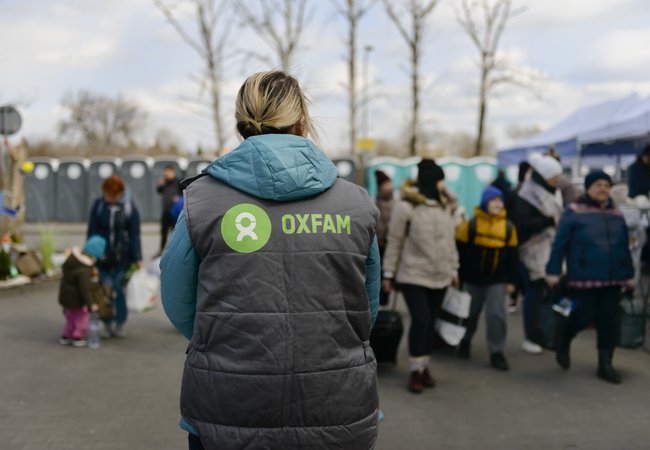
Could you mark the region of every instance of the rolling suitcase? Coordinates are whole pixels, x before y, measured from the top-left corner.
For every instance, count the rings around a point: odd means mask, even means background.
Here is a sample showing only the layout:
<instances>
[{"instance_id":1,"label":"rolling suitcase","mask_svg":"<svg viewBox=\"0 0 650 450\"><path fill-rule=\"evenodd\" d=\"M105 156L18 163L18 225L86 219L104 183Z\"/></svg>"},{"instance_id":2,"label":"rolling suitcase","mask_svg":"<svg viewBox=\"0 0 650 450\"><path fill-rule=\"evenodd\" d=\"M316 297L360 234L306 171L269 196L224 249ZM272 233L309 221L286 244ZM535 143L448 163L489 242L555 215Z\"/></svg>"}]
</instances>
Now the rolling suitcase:
<instances>
[{"instance_id":1,"label":"rolling suitcase","mask_svg":"<svg viewBox=\"0 0 650 450\"><path fill-rule=\"evenodd\" d=\"M397 364L397 353L400 341L404 330L402 318L400 313L396 311L396 292L391 292L390 297L389 304L392 303L392 307L379 310L375 323L370 336L370 344L374 352L378 362L389 362L393 364Z\"/></svg>"}]
</instances>

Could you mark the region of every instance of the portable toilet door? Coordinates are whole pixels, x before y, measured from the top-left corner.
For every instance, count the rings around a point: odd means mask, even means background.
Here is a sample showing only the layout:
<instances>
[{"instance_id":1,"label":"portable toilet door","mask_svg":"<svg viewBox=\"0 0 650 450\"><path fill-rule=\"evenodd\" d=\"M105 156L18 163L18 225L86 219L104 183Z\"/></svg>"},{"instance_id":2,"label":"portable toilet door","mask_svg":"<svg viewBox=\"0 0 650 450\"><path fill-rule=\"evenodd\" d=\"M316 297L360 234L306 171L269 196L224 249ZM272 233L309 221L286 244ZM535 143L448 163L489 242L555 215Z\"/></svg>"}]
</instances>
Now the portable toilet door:
<instances>
[{"instance_id":1,"label":"portable toilet door","mask_svg":"<svg viewBox=\"0 0 650 450\"><path fill-rule=\"evenodd\" d=\"M153 213L153 200L154 192L153 188L152 169L153 161L149 158L134 155L122 159L121 170L122 177L131 194L131 197L139 213L142 222L158 220Z\"/></svg>"},{"instance_id":2,"label":"portable toilet door","mask_svg":"<svg viewBox=\"0 0 650 450\"><path fill-rule=\"evenodd\" d=\"M204 158L191 158L188 162L184 177L185 178L189 178L197 175L201 173L204 169L208 167L212 161L208 159Z\"/></svg>"},{"instance_id":3,"label":"portable toilet door","mask_svg":"<svg viewBox=\"0 0 650 450\"><path fill-rule=\"evenodd\" d=\"M332 160L337 169L338 175L341 178L345 180L353 183L358 184L359 181L357 165L354 159L347 158L337 159Z\"/></svg>"},{"instance_id":4,"label":"portable toilet door","mask_svg":"<svg viewBox=\"0 0 650 450\"><path fill-rule=\"evenodd\" d=\"M102 183L108 178L114 175L119 175L119 161L117 158L109 157L99 157L91 159L88 174L88 187L87 206L86 211L89 211L94 201L102 195Z\"/></svg>"},{"instance_id":5,"label":"portable toilet door","mask_svg":"<svg viewBox=\"0 0 650 450\"><path fill-rule=\"evenodd\" d=\"M55 215L56 173L58 166L58 160L50 158L33 158L31 160L34 165L33 171L25 174L24 182L25 190L25 218L27 222L46 222L55 220Z\"/></svg>"},{"instance_id":6,"label":"portable toilet door","mask_svg":"<svg viewBox=\"0 0 650 450\"><path fill-rule=\"evenodd\" d=\"M86 222L88 218L87 200L88 186L88 176L89 160L82 158L63 158L60 161L56 177L56 202L55 213L57 221L64 222Z\"/></svg>"},{"instance_id":7,"label":"portable toilet door","mask_svg":"<svg viewBox=\"0 0 650 450\"><path fill-rule=\"evenodd\" d=\"M152 177L152 192L154 193L152 203L151 201L154 220L160 220L162 213L162 195L157 192L157 188L161 179L163 178L165 167L170 166L174 168L179 179L183 180L183 169L186 164L185 160L179 157L169 156L162 156L155 159L153 166Z\"/></svg>"}]
</instances>

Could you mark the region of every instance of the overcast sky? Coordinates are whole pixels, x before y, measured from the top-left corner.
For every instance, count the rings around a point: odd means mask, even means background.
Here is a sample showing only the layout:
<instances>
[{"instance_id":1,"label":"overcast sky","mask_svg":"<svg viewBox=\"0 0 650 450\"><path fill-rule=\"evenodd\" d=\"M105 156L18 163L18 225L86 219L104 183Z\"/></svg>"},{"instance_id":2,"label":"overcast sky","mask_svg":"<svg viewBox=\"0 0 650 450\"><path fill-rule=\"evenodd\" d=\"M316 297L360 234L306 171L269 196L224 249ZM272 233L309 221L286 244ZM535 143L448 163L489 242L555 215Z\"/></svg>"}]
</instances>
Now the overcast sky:
<instances>
[{"instance_id":1,"label":"overcast sky","mask_svg":"<svg viewBox=\"0 0 650 450\"><path fill-rule=\"evenodd\" d=\"M187 99L196 98L200 92L189 76L201 72L201 60L184 44L150 0L0 0L2 23L0 30L0 103L16 102L25 122L20 134L29 138L56 137L56 125L62 114L59 103L65 91L84 89L112 96L121 94L140 103L150 116L144 136L151 140L159 128L170 128L184 148L211 147L214 139L209 121L189 111L194 108ZM509 125L547 127L577 107L632 93L650 95L650 3L646 0L515 0L515 5L528 5L528 11L512 20L502 39L502 54L522 69L538 71L546 78L537 97L515 87L498 88L489 109L488 128L501 148L511 143L505 131ZM424 48L422 114L423 125L428 131L474 132L476 120L477 67L475 49L454 20L458 0L441 0L431 17ZM321 147L332 157L346 152L347 115L346 93L342 85L346 80L343 37L347 27L327 0L311 0L317 10L296 59L295 72L312 98L312 113L319 124ZM369 112L371 137L397 139L407 126L410 99L406 45L378 3L359 25L359 46L372 45L369 68L373 99ZM228 63L224 93L224 115L230 146L237 144L233 115L234 95L248 74L268 68L259 62L236 58ZM251 31L235 25L232 32L230 49L241 54L245 48L267 49Z\"/></svg>"}]
</instances>

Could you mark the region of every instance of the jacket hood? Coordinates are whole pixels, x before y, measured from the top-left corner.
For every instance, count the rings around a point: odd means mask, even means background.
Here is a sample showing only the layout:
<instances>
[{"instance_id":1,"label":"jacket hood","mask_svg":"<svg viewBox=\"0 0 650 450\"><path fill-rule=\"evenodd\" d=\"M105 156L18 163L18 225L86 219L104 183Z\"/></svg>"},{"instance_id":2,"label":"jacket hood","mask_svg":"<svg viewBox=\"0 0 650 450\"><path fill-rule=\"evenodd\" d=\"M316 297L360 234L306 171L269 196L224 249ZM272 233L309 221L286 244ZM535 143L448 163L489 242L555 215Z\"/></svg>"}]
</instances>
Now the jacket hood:
<instances>
[{"instance_id":1,"label":"jacket hood","mask_svg":"<svg viewBox=\"0 0 650 450\"><path fill-rule=\"evenodd\" d=\"M325 154L311 141L303 137L287 134L270 134L251 137L247 139L231 152L210 164L205 170L207 174L239 190L259 198L278 201L286 201L297 200L317 195L331 187L337 180L337 169Z\"/></svg>"},{"instance_id":2,"label":"jacket hood","mask_svg":"<svg viewBox=\"0 0 650 450\"><path fill-rule=\"evenodd\" d=\"M407 180L402 183L400 191L400 195L402 200L409 202L415 206L423 204L429 206L441 206L441 202L434 199L431 199L422 194L417 187L417 183L413 180ZM444 196L440 196L443 200L447 200Z\"/></svg>"}]
</instances>

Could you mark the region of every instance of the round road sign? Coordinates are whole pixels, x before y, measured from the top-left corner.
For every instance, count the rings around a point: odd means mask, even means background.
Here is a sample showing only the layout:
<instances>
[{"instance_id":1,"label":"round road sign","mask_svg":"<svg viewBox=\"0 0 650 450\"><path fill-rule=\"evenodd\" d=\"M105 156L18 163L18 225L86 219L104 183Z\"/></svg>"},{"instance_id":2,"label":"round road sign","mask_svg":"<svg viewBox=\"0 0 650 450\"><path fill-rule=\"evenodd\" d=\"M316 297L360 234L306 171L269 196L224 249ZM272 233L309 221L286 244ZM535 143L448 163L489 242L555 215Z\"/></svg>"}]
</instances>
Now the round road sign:
<instances>
[{"instance_id":1,"label":"round road sign","mask_svg":"<svg viewBox=\"0 0 650 450\"><path fill-rule=\"evenodd\" d=\"M22 120L20 115L16 109L12 106L8 105L3 105L5 106L0 106L0 134L7 136L15 134L20 128L22 124Z\"/></svg>"}]
</instances>

